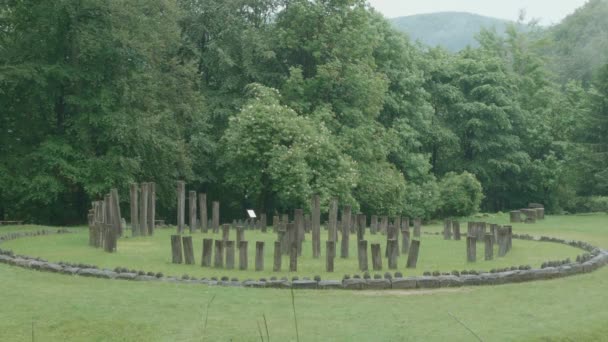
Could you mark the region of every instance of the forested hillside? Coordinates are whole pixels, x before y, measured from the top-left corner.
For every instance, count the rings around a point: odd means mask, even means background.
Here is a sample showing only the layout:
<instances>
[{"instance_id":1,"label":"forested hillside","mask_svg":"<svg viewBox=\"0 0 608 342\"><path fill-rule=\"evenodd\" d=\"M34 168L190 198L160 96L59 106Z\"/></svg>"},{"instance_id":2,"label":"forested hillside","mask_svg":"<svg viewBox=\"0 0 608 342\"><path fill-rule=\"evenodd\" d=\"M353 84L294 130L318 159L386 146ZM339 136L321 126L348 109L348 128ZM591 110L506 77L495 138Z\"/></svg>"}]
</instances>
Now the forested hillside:
<instances>
[{"instance_id":1,"label":"forested hillside","mask_svg":"<svg viewBox=\"0 0 608 342\"><path fill-rule=\"evenodd\" d=\"M471 13L461 12L440 12L436 13L421 14L395 18L390 19L396 29L407 34L414 41L419 41L425 45L432 47L440 46L452 52L457 52L469 46L478 48L479 44L475 37L483 28L488 29L495 29L498 34L504 34L508 26L513 23L506 20L483 16Z\"/></svg>"},{"instance_id":2,"label":"forested hillside","mask_svg":"<svg viewBox=\"0 0 608 342\"><path fill-rule=\"evenodd\" d=\"M0 215L47 223L81 223L92 200L116 186L126 200L130 181L156 181L159 217L174 218L176 179L186 180L190 189L208 192L208 198L222 200L222 216L241 215L243 207L273 212L308 206L310 195L319 193L325 206L332 195L366 213L435 217L470 214L478 210L507 210L540 201L551 211L598 209L608 192L608 60L584 82L579 77L560 83L536 39L510 27L504 36L485 30L479 36L479 46L453 54L439 48L421 50L361 0L333 1L285 0L71 0L47 1L26 0L2 4L0 18Z\"/></svg>"}]
</instances>

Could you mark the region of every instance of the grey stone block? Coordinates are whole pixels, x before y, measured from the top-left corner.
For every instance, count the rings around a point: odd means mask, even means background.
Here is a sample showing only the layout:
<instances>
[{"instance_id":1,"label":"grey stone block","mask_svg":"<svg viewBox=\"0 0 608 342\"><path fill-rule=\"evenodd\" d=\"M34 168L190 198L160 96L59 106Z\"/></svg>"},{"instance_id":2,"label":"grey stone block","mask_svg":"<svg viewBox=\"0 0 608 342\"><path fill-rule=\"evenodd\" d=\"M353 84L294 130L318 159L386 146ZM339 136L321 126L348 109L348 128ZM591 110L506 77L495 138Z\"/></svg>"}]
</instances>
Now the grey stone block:
<instances>
[{"instance_id":1,"label":"grey stone block","mask_svg":"<svg viewBox=\"0 0 608 342\"><path fill-rule=\"evenodd\" d=\"M341 289L343 288L342 281L334 280L321 280L318 284L318 288L321 289Z\"/></svg>"},{"instance_id":2,"label":"grey stone block","mask_svg":"<svg viewBox=\"0 0 608 342\"><path fill-rule=\"evenodd\" d=\"M391 281L387 279L368 279L366 280L367 286L367 288L372 289L390 289L391 287Z\"/></svg>"},{"instance_id":3,"label":"grey stone block","mask_svg":"<svg viewBox=\"0 0 608 342\"><path fill-rule=\"evenodd\" d=\"M316 281L312 280L296 280L292 282L292 287L295 289L316 289L318 285Z\"/></svg>"},{"instance_id":4,"label":"grey stone block","mask_svg":"<svg viewBox=\"0 0 608 342\"><path fill-rule=\"evenodd\" d=\"M405 278L393 278L391 282L391 285L392 289L415 289L417 285L417 281L416 281L415 277L409 277Z\"/></svg>"}]
</instances>

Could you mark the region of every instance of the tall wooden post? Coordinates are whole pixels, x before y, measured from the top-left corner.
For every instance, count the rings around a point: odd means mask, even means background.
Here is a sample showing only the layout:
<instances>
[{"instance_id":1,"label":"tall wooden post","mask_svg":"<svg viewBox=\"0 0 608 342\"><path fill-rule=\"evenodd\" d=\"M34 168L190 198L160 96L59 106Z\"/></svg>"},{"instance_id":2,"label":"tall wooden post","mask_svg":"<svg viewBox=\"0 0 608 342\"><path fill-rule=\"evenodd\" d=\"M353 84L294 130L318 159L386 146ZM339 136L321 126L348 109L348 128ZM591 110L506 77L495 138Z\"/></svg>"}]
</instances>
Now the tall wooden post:
<instances>
[{"instance_id":1,"label":"tall wooden post","mask_svg":"<svg viewBox=\"0 0 608 342\"><path fill-rule=\"evenodd\" d=\"M313 195L311 202L311 210L312 214L311 216L312 234L312 238L313 258L320 258L320 199L319 195Z\"/></svg>"},{"instance_id":2,"label":"tall wooden post","mask_svg":"<svg viewBox=\"0 0 608 342\"><path fill-rule=\"evenodd\" d=\"M184 214L185 216L185 182L179 180L177 183L177 233L181 235L184 231L185 221Z\"/></svg>"},{"instance_id":3,"label":"tall wooden post","mask_svg":"<svg viewBox=\"0 0 608 342\"><path fill-rule=\"evenodd\" d=\"M138 184L133 182L130 186L130 202L131 224L132 236L139 236L139 215L138 188Z\"/></svg>"},{"instance_id":4,"label":"tall wooden post","mask_svg":"<svg viewBox=\"0 0 608 342\"><path fill-rule=\"evenodd\" d=\"M189 231L192 235L193 231L195 231L197 227L196 222L197 214L196 205L197 199L197 195L195 191L189 191Z\"/></svg>"},{"instance_id":5,"label":"tall wooden post","mask_svg":"<svg viewBox=\"0 0 608 342\"><path fill-rule=\"evenodd\" d=\"M201 229L203 233L207 233L208 231L208 227L207 208L207 204L206 193L201 193L198 195L199 203L199 217Z\"/></svg>"}]
</instances>

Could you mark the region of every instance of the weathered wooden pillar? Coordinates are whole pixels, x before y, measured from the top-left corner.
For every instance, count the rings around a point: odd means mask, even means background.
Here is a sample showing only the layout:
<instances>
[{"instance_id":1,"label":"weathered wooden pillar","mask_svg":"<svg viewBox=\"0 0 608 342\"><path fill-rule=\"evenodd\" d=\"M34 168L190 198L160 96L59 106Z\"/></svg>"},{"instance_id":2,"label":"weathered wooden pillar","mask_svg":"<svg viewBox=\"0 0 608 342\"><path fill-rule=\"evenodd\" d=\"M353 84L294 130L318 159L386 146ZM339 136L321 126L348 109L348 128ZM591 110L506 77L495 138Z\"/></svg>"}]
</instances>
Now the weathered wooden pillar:
<instances>
[{"instance_id":1,"label":"weathered wooden pillar","mask_svg":"<svg viewBox=\"0 0 608 342\"><path fill-rule=\"evenodd\" d=\"M177 233L181 235L184 231L185 221L185 182L179 180L177 183Z\"/></svg>"},{"instance_id":2,"label":"weathered wooden pillar","mask_svg":"<svg viewBox=\"0 0 608 342\"><path fill-rule=\"evenodd\" d=\"M357 214L356 219L357 224L356 225L357 241L365 240L366 220L367 219L365 214Z\"/></svg>"},{"instance_id":3,"label":"weathered wooden pillar","mask_svg":"<svg viewBox=\"0 0 608 342\"><path fill-rule=\"evenodd\" d=\"M412 240L409 251L406 267L409 268L416 268L419 252L420 245L420 241L418 240Z\"/></svg>"},{"instance_id":4,"label":"weathered wooden pillar","mask_svg":"<svg viewBox=\"0 0 608 342\"><path fill-rule=\"evenodd\" d=\"M199 218L201 230L204 234L208 232L208 227L207 204L206 193L200 193L198 196L199 203L198 208L199 206Z\"/></svg>"},{"instance_id":5,"label":"weathered wooden pillar","mask_svg":"<svg viewBox=\"0 0 608 342\"><path fill-rule=\"evenodd\" d=\"M132 236L139 236L139 213L138 190L138 184L133 182L130 186L130 208L131 226Z\"/></svg>"},{"instance_id":6,"label":"weathered wooden pillar","mask_svg":"<svg viewBox=\"0 0 608 342\"><path fill-rule=\"evenodd\" d=\"M358 243L358 253L359 269L362 271L368 271L368 266L367 245L367 241L365 240L359 240Z\"/></svg>"},{"instance_id":7,"label":"weathered wooden pillar","mask_svg":"<svg viewBox=\"0 0 608 342\"><path fill-rule=\"evenodd\" d=\"M493 260L493 246L492 235L488 233L484 236L485 248L485 260Z\"/></svg>"},{"instance_id":8,"label":"weathered wooden pillar","mask_svg":"<svg viewBox=\"0 0 608 342\"><path fill-rule=\"evenodd\" d=\"M156 201L155 183L151 181L148 185L148 216L148 235L152 236L154 234L155 226Z\"/></svg>"},{"instance_id":9,"label":"weathered wooden pillar","mask_svg":"<svg viewBox=\"0 0 608 342\"><path fill-rule=\"evenodd\" d=\"M329 223L328 232L328 241L337 241L337 229L338 201L336 198L332 198L330 202L329 208L329 212L328 225Z\"/></svg>"},{"instance_id":10,"label":"weathered wooden pillar","mask_svg":"<svg viewBox=\"0 0 608 342\"><path fill-rule=\"evenodd\" d=\"M171 238L172 261L172 263L179 264L183 263L182 262L182 245L181 236L179 235L172 235Z\"/></svg>"},{"instance_id":11,"label":"weathered wooden pillar","mask_svg":"<svg viewBox=\"0 0 608 342\"><path fill-rule=\"evenodd\" d=\"M189 191L189 195L188 199L189 205L189 232L192 234L196 229L197 224L196 226L197 211L196 209L197 195L195 191Z\"/></svg>"},{"instance_id":12,"label":"weathered wooden pillar","mask_svg":"<svg viewBox=\"0 0 608 342\"><path fill-rule=\"evenodd\" d=\"M452 228L453 232L454 240L461 240L460 224L459 221L452 221Z\"/></svg>"},{"instance_id":13,"label":"weathered wooden pillar","mask_svg":"<svg viewBox=\"0 0 608 342\"><path fill-rule=\"evenodd\" d=\"M507 252L509 252L512 248L512 226L505 226L506 232L506 237L507 243L506 241L507 248Z\"/></svg>"},{"instance_id":14,"label":"weathered wooden pillar","mask_svg":"<svg viewBox=\"0 0 608 342\"><path fill-rule=\"evenodd\" d=\"M410 238L410 233L409 229L407 230L402 230L402 243L401 250L403 254L407 254L409 252Z\"/></svg>"},{"instance_id":15,"label":"weathered wooden pillar","mask_svg":"<svg viewBox=\"0 0 608 342\"><path fill-rule=\"evenodd\" d=\"M222 240L224 241L228 241L229 239L230 225L228 224L223 224L222 227Z\"/></svg>"},{"instance_id":16,"label":"weathered wooden pillar","mask_svg":"<svg viewBox=\"0 0 608 342\"><path fill-rule=\"evenodd\" d=\"M302 245L304 238L305 234L304 227L304 216L303 209L295 209L294 212L294 218L295 230L295 241L297 242L298 254L300 257L302 253Z\"/></svg>"},{"instance_id":17,"label":"weathered wooden pillar","mask_svg":"<svg viewBox=\"0 0 608 342\"><path fill-rule=\"evenodd\" d=\"M240 248L240 242L245 240L245 228L242 226L237 226L236 229L236 244L237 248Z\"/></svg>"},{"instance_id":18,"label":"weathered wooden pillar","mask_svg":"<svg viewBox=\"0 0 608 342\"><path fill-rule=\"evenodd\" d=\"M273 217L273 232L277 234L280 226L280 216L276 215L274 216Z\"/></svg>"},{"instance_id":19,"label":"weathered wooden pillar","mask_svg":"<svg viewBox=\"0 0 608 342\"><path fill-rule=\"evenodd\" d=\"M378 227L378 219L377 215L372 215L371 217L370 230L370 234L374 235L377 233Z\"/></svg>"},{"instance_id":20,"label":"weathered wooden pillar","mask_svg":"<svg viewBox=\"0 0 608 342\"><path fill-rule=\"evenodd\" d=\"M450 240L451 238L452 232L452 221L449 219L445 219L444 221L444 225L443 236L444 240Z\"/></svg>"},{"instance_id":21,"label":"weathered wooden pillar","mask_svg":"<svg viewBox=\"0 0 608 342\"><path fill-rule=\"evenodd\" d=\"M266 213L261 213L260 216L260 221L261 229L262 233L266 233L267 231L267 217Z\"/></svg>"},{"instance_id":22,"label":"weathered wooden pillar","mask_svg":"<svg viewBox=\"0 0 608 342\"><path fill-rule=\"evenodd\" d=\"M297 272L297 261L298 255L297 250L298 252L297 243L298 242L293 242L291 243L290 254L290 272Z\"/></svg>"},{"instance_id":23,"label":"weathered wooden pillar","mask_svg":"<svg viewBox=\"0 0 608 342\"><path fill-rule=\"evenodd\" d=\"M275 241L274 244L273 272L280 272L281 270L282 259L281 258L282 255L281 250L281 241Z\"/></svg>"},{"instance_id":24,"label":"weathered wooden pillar","mask_svg":"<svg viewBox=\"0 0 608 342\"><path fill-rule=\"evenodd\" d=\"M117 189L113 188L110 193L112 201L111 200L112 205L112 209L114 216L114 222L112 222L115 231L117 235L118 236L122 236L123 232L122 221L119 198Z\"/></svg>"},{"instance_id":25,"label":"weathered wooden pillar","mask_svg":"<svg viewBox=\"0 0 608 342\"><path fill-rule=\"evenodd\" d=\"M141 183L141 190L140 195L141 193L140 212L140 222L139 231L140 235L144 236L148 236L148 207L149 203L148 196L149 192L148 191L148 183Z\"/></svg>"},{"instance_id":26,"label":"weathered wooden pillar","mask_svg":"<svg viewBox=\"0 0 608 342\"><path fill-rule=\"evenodd\" d=\"M285 251L286 255L290 255L291 251L291 247L292 243L296 242L297 236L295 223L290 222L286 222L286 240Z\"/></svg>"},{"instance_id":27,"label":"weathered wooden pillar","mask_svg":"<svg viewBox=\"0 0 608 342\"><path fill-rule=\"evenodd\" d=\"M264 241L256 241L256 249L255 270L257 271L263 271L264 269Z\"/></svg>"},{"instance_id":28,"label":"weathered wooden pillar","mask_svg":"<svg viewBox=\"0 0 608 342\"><path fill-rule=\"evenodd\" d=\"M393 237L392 237L395 241L395 252L398 256L400 255L399 240L399 236L401 224L401 218L402 217L399 216L395 217L394 222Z\"/></svg>"},{"instance_id":29,"label":"weathered wooden pillar","mask_svg":"<svg viewBox=\"0 0 608 342\"><path fill-rule=\"evenodd\" d=\"M382 270L382 262L381 249L380 244L375 243L377 244L371 244L372 264L372 265L374 271L378 271Z\"/></svg>"},{"instance_id":30,"label":"weathered wooden pillar","mask_svg":"<svg viewBox=\"0 0 608 342\"><path fill-rule=\"evenodd\" d=\"M204 267L211 267L212 251L213 243L213 239L203 239L202 248L202 252L201 265Z\"/></svg>"},{"instance_id":31,"label":"weathered wooden pillar","mask_svg":"<svg viewBox=\"0 0 608 342\"><path fill-rule=\"evenodd\" d=\"M381 234L385 235L387 234L388 224L388 216L383 216L382 215L379 229Z\"/></svg>"},{"instance_id":32,"label":"weathered wooden pillar","mask_svg":"<svg viewBox=\"0 0 608 342\"><path fill-rule=\"evenodd\" d=\"M185 264L195 264L193 248L192 237L190 236L184 236L183 238L182 236L183 246L184 258Z\"/></svg>"},{"instance_id":33,"label":"weathered wooden pillar","mask_svg":"<svg viewBox=\"0 0 608 342\"><path fill-rule=\"evenodd\" d=\"M349 254L349 241L351 214L351 207L347 205L343 209L341 218L342 224L342 234L341 249L340 258L348 258Z\"/></svg>"},{"instance_id":34,"label":"weathered wooden pillar","mask_svg":"<svg viewBox=\"0 0 608 342\"><path fill-rule=\"evenodd\" d=\"M334 272L334 261L336 253L335 246L335 241L328 241L330 240L326 241L326 271L329 272Z\"/></svg>"},{"instance_id":35,"label":"weathered wooden pillar","mask_svg":"<svg viewBox=\"0 0 608 342\"><path fill-rule=\"evenodd\" d=\"M419 218L415 218L414 221L414 237L419 238L420 238L421 234L421 219Z\"/></svg>"},{"instance_id":36,"label":"weathered wooden pillar","mask_svg":"<svg viewBox=\"0 0 608 342\"><path fill-rule=\"evenodd\" d=\"M218 268L222 268L223 266L224 251L223 250L224 243L223 240L215 240L215 250L214 263L214 267Z\"/></svg>"},{"instance_id":37,"label":"weathered wooden pillar","mask_svg":"<svg viewBox=\"0 0 608 342\"><path fill-rule=\"evenodd\" d=\"M235 245L233 240L227 240L222 243L224 243L225 255L225 268L228 269L234 269L235 265Z\"/></svg>"},{"instance_id":38,"label":"weathered wooden pillar","mask_svg":"<svg viewBox=\"0 0 608 342\"><path fill-rule=\"evenodd\" d=\"M513 223L517 223L521 222L521 211L517 210L513 210L515 211L510 211L510 222Z\"/></svg>"},{"instance_id":39,"label":"weathered wooden pillar","mask_svg":"<svg viewBox=\"0 0 608 342\"><path fill-rule=\"evenodd\" d=\"M544 220L545 212L545 211L544 207L536 207L538 208L534 208L536 212L536 218L539 220Z\"/></svg>"},{"instance_id":40,"label":"weathered wooden pillar","mask_svg":"<svg viewBox=\"0 0 608 342\"><path fill-rule=\"evenodd\" d=\"M242 241L240 242L239 251L239 269L242 270L247 270L248 268L248 241Z\"/></svg>"},{"instance_id":41,"label":"weathered wooden pillar","mask_svg":"<svg viewBox=\"0 0 608 342\"><path fill-rule=\"evenodd\" d=\"M220 221L220 203L217 201L213 201L212 206L213 206L212 211L212 224L213 232L216 233L219 231Z\"/></svg>"},{"instance_id":42,"label":"weathered wooden pillar","mask_svg":"<svg viewBox=\"0 0 608 342\"><path fill-rule=\"evenodd\" d=\"M313 258L318 259L320 256L321 247L320 236L321 232L320 231L320 195L313 195L311 202L311 218L312 238Z\"/></svg>"},{"instance_id":43,"label":"weathered wooden pillar","mask_svg":"<svg viewBox=\"0 0 608 342\"><path fill-rule=\"evenodd\" d=\"M391 239L387 241L388 259L388 268L392 270L397 269L397 265L398 253L397 255L398 247L396 243L398 241L395 239Z\"/></svg>"},{"instance_id":44,"label":"weathered wooden pillar","mask_svg":"<svg viewBox=\"0 0 608 342\"><path fill-rule=\"evenodd\" d=\"M476 262L476 240L477 242L476 236L467 236L467 242L466 240L467 246L467 261L470 262Z\"/></svg>"}]
</instances>

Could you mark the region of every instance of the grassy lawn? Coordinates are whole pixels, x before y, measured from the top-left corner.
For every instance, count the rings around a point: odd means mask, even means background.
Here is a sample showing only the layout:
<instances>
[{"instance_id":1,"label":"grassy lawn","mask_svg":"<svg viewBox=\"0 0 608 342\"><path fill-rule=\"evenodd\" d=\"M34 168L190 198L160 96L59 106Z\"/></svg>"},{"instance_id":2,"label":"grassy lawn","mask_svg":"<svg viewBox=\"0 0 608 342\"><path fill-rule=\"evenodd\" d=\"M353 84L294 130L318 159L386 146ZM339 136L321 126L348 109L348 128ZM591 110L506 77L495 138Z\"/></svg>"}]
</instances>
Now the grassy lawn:
<instances>
[{"instance_id":1,"label":"grassy lawn","mask_svg":"<svg viewBox=\"0 0 608 342\"><path fill-rule=\"evenodd\" d=\"M228 288L158 283L142 283L93 279L35 272L0 264L2 287L0 294L0 341L32 341L32 321L36 341L260 341L257 325L266 315L271 341L296 340L290 292L283 290ZM473 341L475 337L449 314L456 317L486 341L603 341L608 335L608 267L594 273L556 280L489 287L470 287L432 291L385 291L381 292L319 291L294 291L300 337L304 341L351 341L355 340L386 341ZM169 264L169 230L154 237L140 257L127 246L140 244L139 239L119 240L119 253L107 257L86 247L86 234L22 239L3 244L2 248L13 248L16 252L42 256L52 260L75 260L113 267L118 259L127 268L127 262L155 271L167 267L167 274L209 272L199 266L177 266ZM515 225L514 232L579 239L608 249L608 214L550 217L535 225ZM420 261L430 271L436 266L442 270L471 268L455 258L464 259L464 242L445 242L435 236L423 236ZM526 246L524 241L515 240L510 262L536 264L535 255L553 253L559 259L580 253L567 247L548 243ZM212 297L207 329L203 332L204 318L207 304ZM489 222L506 223L503 214L482 219ZM253 272L235 272L240 279L261 276ZM349 266L336 263L337 277L346 272L341 267ZM444 251L447 243L453 243L457 252ZM436 232L441 229L438 225L427 228ZM487 268L482 261L473 268ZM151 255L159 254L158 259L146 260ZM299 275L307 275L303 264ZM73 253L62 249L76 249Z\"/></svg>"}]
</instances>

